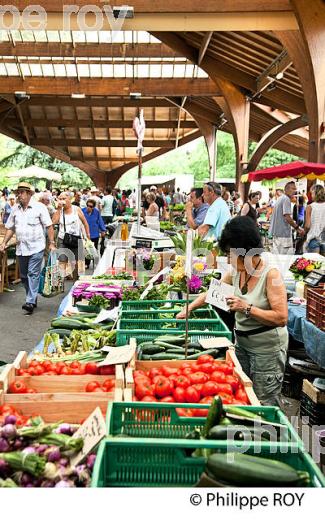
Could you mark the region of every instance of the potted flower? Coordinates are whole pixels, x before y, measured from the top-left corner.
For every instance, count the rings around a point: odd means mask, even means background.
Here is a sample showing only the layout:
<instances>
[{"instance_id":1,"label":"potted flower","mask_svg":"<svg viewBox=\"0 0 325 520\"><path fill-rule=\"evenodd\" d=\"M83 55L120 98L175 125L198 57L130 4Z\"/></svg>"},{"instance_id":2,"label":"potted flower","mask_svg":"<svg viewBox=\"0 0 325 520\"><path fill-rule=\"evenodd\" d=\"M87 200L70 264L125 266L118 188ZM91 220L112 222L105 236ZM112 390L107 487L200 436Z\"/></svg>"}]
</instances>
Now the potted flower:
<instances>
[{"instance_id":1,"label":"potted flower","mask_svg":"<svg viewBox=\"0 0 325 520\"><path fill-rule=\"evenodd\" d=\"M315 261L309 260L303 257L299 257L301 258L296 259L294 263L291 265L289 269L293 274L295 280L304 280L305 277L311 272L316 269L322 268L321 267L322 263L318 261Z\"/></svg>"}]
</instances>

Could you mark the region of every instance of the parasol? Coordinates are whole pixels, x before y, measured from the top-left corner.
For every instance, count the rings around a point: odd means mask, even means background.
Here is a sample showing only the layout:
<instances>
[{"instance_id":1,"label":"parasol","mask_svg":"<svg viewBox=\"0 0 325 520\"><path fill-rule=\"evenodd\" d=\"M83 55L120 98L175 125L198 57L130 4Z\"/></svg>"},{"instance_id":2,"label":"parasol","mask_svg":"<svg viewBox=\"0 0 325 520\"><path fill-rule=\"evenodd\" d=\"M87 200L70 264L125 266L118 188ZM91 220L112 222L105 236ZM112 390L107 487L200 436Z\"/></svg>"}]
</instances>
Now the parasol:
<instances>
[{"instance_id":1,"label":"parasol","mask_svg":"<svg viewBox=\"0 0 325 520\"><path fill-rule=\"evenodd\" d=\"M57 172L48 170L35 165L32 165L26 168L6 174L6 177L14 179L14 178L23 179L29 179L33 178L38 179L44 179L49 181L53 181L60 182L62 178L61 174Z\"/></svg>"},{"instance_id":2,"label":"parasol","mask_svg":"<svg viewBox=\"0 0 325 520\"><path fill-rule=\"evenodd\" d=\"M240 180L243 182L250 182L266 180L281 179L289 177L294 177L298 179L303 178L309 180L325 180L325 164L299 161L296 161L291 163L285 164L260 170L253 171L242 175Z\"/></svg>"}]
</instances>

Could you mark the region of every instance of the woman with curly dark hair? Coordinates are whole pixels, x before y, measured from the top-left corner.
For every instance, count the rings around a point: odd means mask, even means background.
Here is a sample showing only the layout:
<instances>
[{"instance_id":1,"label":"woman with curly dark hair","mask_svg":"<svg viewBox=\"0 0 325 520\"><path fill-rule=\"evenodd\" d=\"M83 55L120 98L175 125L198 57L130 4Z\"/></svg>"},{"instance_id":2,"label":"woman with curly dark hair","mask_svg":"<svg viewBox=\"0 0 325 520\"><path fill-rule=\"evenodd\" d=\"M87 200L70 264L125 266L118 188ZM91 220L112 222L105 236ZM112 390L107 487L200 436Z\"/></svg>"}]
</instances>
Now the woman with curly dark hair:
<instances>
[{"instance_id":1,"label":"woman with curly dark hair","mask_svg":"<svg viewBox=\"0 0 325 520\"><path fill-rule=\"evenodd\" d=\"M255 223L250 217L244 216L232 219L224 227L219 243L220 249L225 252L233 269L232 273L228 273L224 276L223 281L234 286L234 296L227 298L227 302L230 310L235 313L235 324L236 352L243 369L253 382L253 387L257 396L264 405L277 405L281 390L284 373L288 343L288 334L286 326L288 315L287 299L285 286L280 272L275 267L269 265L261 255L263 250L260 235ZM188 306L190 311L204 305L207 294L202 294ZM185 310L178 314L177 318L185 318Z\"/></svg>"}]
</instances>

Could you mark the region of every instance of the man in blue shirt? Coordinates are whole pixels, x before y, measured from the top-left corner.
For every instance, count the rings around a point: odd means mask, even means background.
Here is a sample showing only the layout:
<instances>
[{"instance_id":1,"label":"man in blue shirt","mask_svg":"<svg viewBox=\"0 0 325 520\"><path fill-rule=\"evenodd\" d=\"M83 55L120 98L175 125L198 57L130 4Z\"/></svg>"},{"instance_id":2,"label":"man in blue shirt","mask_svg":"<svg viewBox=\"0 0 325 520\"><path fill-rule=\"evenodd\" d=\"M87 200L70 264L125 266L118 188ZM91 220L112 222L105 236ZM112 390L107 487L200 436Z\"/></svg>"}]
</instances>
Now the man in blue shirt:
<instances>
[{"instance_id":1,"label":"man in blue shirt","mask_svg":"<svg viewBox=\"0 0 325 520\"><path fill-rule=\"evenodd\" d=\"M204 221L209 205L203 201L203 188L192 188L190 192L190 200L186 204L186 209L187 227L196 230Z\"/></svg>"},{"instance_id":2,"label":"man in blue shirt","mask_svg":"<svg viewBox=\"0 0 325 520\"><path fill-rule=\"evenodd\" d=\"M207 182L203 188L203 197L205 202L209 204L209 208L206 214L203 224L198 228L198 232L201 237L214 239L215 241L219 240L224 226L231 216L227 203L222 199L221 195L222 189L220 184L213 182Z\"/></svg>"},{"instance_id":3,"label":"man in blue shirt","mask_svg":"<svg viewBox=\"0 0 325 520\"><path fill-rule=\"evenodd\" d=\"M82 210L88 223L89 228L90 232L90 238L94 245L97 251L98 247L99 238L100 236L104 239L106 231L106 227L99 211L96 207L96 201L90 198L87 202L86 208L83 208ZM85 263L87 269L90 264L90 259L86 258Z\"/></svg>"}]
</instances>

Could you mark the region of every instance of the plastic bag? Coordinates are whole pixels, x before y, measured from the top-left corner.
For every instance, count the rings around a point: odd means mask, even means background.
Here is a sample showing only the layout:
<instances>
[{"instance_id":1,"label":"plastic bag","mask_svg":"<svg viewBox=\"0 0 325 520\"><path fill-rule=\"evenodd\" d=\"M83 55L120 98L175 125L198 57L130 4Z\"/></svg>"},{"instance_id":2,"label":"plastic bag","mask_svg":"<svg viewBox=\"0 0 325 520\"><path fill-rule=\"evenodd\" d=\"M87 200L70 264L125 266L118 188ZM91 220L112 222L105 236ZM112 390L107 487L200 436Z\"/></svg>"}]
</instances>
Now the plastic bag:
<instances>
[{"instance_id":1,"label":"plastic bag","mask_svg":"<svg viewBox=\"0 0 325 520\"><path fill-rule=\"evenodd\" d=\"M58 259L56 252L51 252L48 257L47 265L42 269L40 278L39 289L38 293L45 297L52 297L64 292L64 278L60 271Z\"/></svg>"},{"instance_id":2,"label":"plastic bag","mask_svg":"<svg viewBox=\"0 0 325 520\"><path fill-rule=\"evenodd\" d=\"M93 242L90 240L85 240L84 242L84 246L85 258L91 260L96 258L97 256L98 258L98 253L95 247Z\"/></svg>"}]
</instances>

